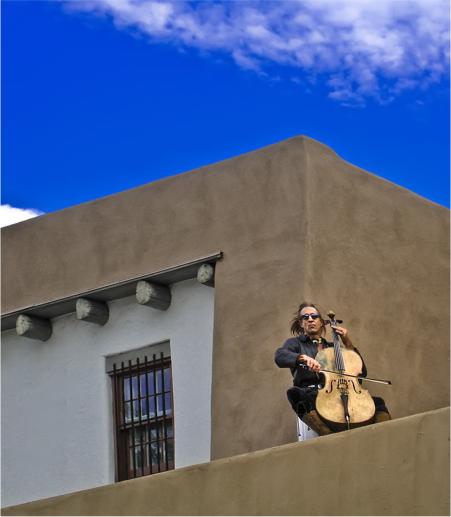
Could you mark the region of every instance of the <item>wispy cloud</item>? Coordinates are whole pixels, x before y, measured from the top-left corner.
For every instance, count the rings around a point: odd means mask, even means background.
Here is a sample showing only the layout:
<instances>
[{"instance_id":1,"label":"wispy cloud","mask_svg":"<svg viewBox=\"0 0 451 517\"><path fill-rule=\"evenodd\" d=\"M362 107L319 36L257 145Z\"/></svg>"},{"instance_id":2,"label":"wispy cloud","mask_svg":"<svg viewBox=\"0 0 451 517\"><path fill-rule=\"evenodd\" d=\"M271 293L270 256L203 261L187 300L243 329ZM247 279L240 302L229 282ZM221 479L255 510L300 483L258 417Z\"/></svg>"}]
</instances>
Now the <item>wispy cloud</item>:
<instances>
[{"instance_id":1,"label":"wispy cloud","mask_svg":"<svg viewBox=\"0 0 451 517\"><path fill-rule=\"evenodd\" d=\"M64 3L68 10L80 10L110 16L118 28L132 28L146 35L150 40L203 50L228 54L239 67L267 74L272 65L285 66L293 75L300 74L304 80L313 82L319 77L324 79L331 98L343 103L359 104L370 98L383 102L388 102L402 91L409 89L423 89L447 76L449 72L449 0L287 0L223 1L111 0L82 1Z\"/></svg>"},{"instance_id":2,"label":"wispy cloud","mask_svg":"<svg viewBox=\"0 0 451 517\"><path fill-rule=\"evenodd\" d=\"M0 205L0 227L4 227L44 214L40 211L35 209L25 209L13 207L7 204L3 204L5 205Z\"/></svg>"}]
</instances>

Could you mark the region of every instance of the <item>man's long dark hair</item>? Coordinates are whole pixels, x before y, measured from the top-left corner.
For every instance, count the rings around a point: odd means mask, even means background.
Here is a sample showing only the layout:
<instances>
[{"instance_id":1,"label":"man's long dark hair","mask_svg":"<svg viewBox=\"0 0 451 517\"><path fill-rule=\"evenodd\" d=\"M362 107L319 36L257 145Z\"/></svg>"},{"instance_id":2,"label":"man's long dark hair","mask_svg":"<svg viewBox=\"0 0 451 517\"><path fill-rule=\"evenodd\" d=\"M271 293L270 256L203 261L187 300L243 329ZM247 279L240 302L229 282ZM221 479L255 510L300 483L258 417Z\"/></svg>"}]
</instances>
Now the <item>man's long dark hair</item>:
<instances>
[{"instance_id":1,"label":"man's long dark hair","mask_svg":"<svg viewBox=\"0 0 451 517\"><path fill-rule=\"evenodd\" d=\"M316 304L307 302L301 303L292 320L290 330L293 335L299 335L304 334L304 331L300 314L303 308L309 307L313 307L319 313L322 324L322 332L325 332L324 320L321 314L321 311Z\"/></svg>"}]
</instances>

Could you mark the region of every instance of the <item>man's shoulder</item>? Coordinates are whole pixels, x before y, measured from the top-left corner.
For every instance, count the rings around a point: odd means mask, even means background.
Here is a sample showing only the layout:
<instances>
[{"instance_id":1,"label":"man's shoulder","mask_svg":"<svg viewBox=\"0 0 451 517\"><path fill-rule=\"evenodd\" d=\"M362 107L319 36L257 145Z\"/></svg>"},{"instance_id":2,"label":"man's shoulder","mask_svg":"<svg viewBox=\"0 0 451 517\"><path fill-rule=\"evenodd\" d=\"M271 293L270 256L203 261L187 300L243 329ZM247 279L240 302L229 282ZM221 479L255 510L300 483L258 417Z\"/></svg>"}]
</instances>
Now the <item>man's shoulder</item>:
<instances>
[{"instance_id":1,"label":"man's shoulder","mask_svg":"<svg viewBox=\"0 0 451 517\"><path fill-rule=\"evenodd\" d=\"M283 345L283 346L287 347L289 346L298 345L299 343L299 336L297 337L293 337L286 339L286 340Z\"/></svg>"}]
</instances>

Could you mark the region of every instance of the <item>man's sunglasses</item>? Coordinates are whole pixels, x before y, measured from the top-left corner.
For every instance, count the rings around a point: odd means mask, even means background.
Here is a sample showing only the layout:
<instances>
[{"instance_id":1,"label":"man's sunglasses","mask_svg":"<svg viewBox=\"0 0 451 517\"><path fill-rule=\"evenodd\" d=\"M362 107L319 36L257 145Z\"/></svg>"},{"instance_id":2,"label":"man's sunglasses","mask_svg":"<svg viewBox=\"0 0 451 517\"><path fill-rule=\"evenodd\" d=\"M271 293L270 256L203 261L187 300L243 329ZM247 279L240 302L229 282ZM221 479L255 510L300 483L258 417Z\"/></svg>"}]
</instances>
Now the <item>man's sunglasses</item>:
<instances>
[{"instance_id":1,"label":"man's sunglasses","mask_svg":"<svg viewBox=\"0 0 451 517\"><path fill-rule=\"evenodd\" d=\"M304 314L306 315L301 315L300 318L301 320L308 321L310 317L311 318L314 320L315 320L321 317L320 316L319 314Z\"/></svg>"}]
</instances>

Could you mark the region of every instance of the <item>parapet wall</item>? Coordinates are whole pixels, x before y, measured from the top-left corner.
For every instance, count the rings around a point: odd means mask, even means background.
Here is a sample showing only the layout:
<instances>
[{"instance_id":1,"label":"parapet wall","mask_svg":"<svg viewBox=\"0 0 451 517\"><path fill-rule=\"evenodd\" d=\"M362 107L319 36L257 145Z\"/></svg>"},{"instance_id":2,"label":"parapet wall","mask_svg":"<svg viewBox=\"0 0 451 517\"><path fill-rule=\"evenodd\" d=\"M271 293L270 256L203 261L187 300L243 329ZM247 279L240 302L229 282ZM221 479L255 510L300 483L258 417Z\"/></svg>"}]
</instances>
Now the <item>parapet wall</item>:
<instances>
[{"instance_id":1,"label":"parapet wall","mask_svg":"<svg viewBox=\"0 0 451 517\"><path fill-rule=\"evenodd\" d=\"M280 446L142 478L3 509L2 515L449 515L449 408L436 410L308 441Z\"/></svg>"}]
</instances>

